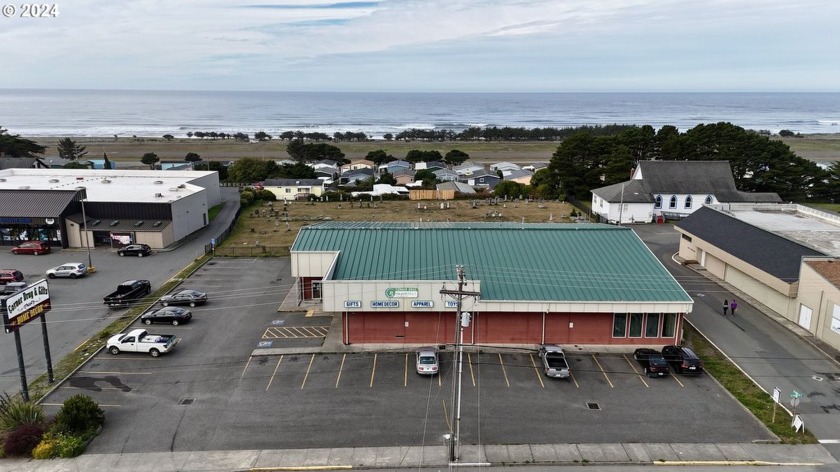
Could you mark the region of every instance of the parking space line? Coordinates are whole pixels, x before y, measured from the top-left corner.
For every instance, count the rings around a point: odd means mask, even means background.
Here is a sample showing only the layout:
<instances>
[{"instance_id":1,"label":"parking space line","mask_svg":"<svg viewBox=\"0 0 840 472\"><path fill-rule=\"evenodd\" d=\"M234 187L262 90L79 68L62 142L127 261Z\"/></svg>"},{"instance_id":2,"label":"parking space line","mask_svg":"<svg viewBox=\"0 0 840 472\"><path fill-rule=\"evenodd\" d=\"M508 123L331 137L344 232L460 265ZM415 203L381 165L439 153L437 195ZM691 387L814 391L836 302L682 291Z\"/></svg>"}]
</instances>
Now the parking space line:
<instances>
[{"instance_id":1,"label":"parking space line","mask_svg":"<svg viewBox=\"0 0 840 472\"><path fill-rule=\"evenodd\" d=\"M625 355L621 356L625 359L636 374L640 381L649 389L649 385L640 374L633 362L631 362L629 358Z\"/></svg>"},{"instance_id":2,"label":"parking space line","mask_svg":"<svg viewBox=\"0 0 840 472\"><path fill-rule=\"evenodd\" d=\"M338 388L341 375L347 354L345 352L342 357L341 363L339 369L335 385L335 388Z\"/></svg>"},{"instance_id":3,"label":"parking space line","mask_svg":"<svg viewBox=\"0 0 840 472\"><path fill-rule=\"evenodd\" d=\"M507 387L510 387L509 381L503 359L500 352L498 355L503 374Z\"/></svg>"},{"instance_id":4,"label":"parking space line","mask_svg":"<svg viewBox=\"0 0 840 472\"><path fill-rule=\"evenodd\" d=\"M473 368L473 364L471 358L471 353L467 353L468 359L468 364L470 371L470 375L473 387L477 386L476 385L476 382Z\"/></svg>"},{"instance_id":5,"label":"parking space line","mask_svg":"<svg viewBox=\"0 0 840 472\"><path fill-rule=\"evenodd\" d=\"M311 356L310 361L303 379L300 389L303 389L304 387L312 366L315 357L315 353L314 352Z\"/></svg>"},{"instance_id":6,"label":"parking space line","mask_svg":"<svg viewBox=\"0 0 840 472\"><path fill-rule=\"evenodd\" d=\"M373 364L371 374L369 388L372 388L375 376L376 366L378 353L375 353L374 356L373 360Z\"/></svg>"},{"instance_id":7,"label":"parking space line","mask_svg":"<svg viewBox=\"0 0 840 472\"><path fill-rule=\"evenodd\" d=\"M407 351L405 354L404 379L404 387L408 386L407 385L408 370L408 366L409 356Z\"/></svg>"},{"instance_id":8,"label":"parking space line","mask_svg":"<svg viewBox=\"0 0 840 472\"><path fill-rule=\"evenodd\" d=\"M451 424L449 418L449 414L447 413L446 402L443 398L442 402L444 418L447 426L447 431L452 431L452 429Z\"/></svg>"},{"instance_id":9,"label":"parking space line","mask_svg":"<svg viewBox=\"0 0 840 472\"><path fill-rule=\"evenodd\" d=\"M276 365L271 377L266 388L266 391L268 391L276 375L276 373L283 359L284 355L282 354L281 354Z\"/></svg>"},{"instance_id":10,"label":"parking space line","mask_svg":"<svg viewBox=\"0 0 840 472\"><path fill-rule=\"evenodd\" d=\"M611 388L615 388L614 387L610 380L605 371L599 362L596 356L593 353L592 357L598 367L601 371Z\"/></svg>"},{"instance_id":11,"label":"parking space line","mask_svg":"<svg viewBox=\"0 0 840 472\"><path fill-rule=\"evenodd\" d=\"M243 379L245 372L247 369L253 357L254 356L249 356L249 358L244 367L242 372L240 376L240 381Z\"/></svg>"},{"instance_id":12,"label":"parking space line","mask_svg":"<svg viewBox=\"0 0 840 472\"><path fill-rule=\"evenodd\" d=\"M682 387L684 387L684 385L677 377L675 373L672 373L670 376Z\"/></svg>"},{"instance_id":13,"label":"parking space line","mask_svg":"<svg viewBox=\"0 0 840 472\"><path fill-rule=\"evenodd\" d=\"M545 385L542 378L542 373L541 375L540 370L535 362L533 354L529 354L529 358L530 358L536 374L537 378L541 385L541 387L545 388Z\"/></svg>"},{"instance_id":14,"label":"parking space line","mask_svg":"<svg viewBox=\"0 0 840 472\"><path fill-rule=\"evenodd\" d=\"M151 375L151 372L121 372L99 371L80 371L79 373L89 374L110 375Z\"/></svg>"},{"instance_id":15,"label":"parking space line","mask_svg":"<svg viewBox=\"0 0 840 472\"><path fill-rule=\"evenodd\" d=\"M570 378L574 383L577 389L581 388L580 387L573 373L570 370Z\"/></svg>"}]
</instances>

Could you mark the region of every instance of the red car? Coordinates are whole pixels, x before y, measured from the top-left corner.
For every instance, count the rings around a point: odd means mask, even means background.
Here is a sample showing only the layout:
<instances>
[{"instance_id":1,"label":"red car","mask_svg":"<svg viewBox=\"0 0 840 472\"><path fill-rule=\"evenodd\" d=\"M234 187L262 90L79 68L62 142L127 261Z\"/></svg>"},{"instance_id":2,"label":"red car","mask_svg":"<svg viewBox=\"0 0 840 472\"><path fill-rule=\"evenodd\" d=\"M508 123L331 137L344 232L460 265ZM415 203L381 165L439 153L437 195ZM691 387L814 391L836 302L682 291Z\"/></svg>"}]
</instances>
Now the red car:
<instances>
[{"instance_id":1,"label":"red car","mask_svg":"<svg viewBox=\"0 0 840 472\"><path fill-rule=\"evenodd\" d=\"M14 254L31 254L36 255L47 254L51 252L51 249L49 243L42 241L28 241L12 248L11 252Z\"/></svg>"}]
</instances>

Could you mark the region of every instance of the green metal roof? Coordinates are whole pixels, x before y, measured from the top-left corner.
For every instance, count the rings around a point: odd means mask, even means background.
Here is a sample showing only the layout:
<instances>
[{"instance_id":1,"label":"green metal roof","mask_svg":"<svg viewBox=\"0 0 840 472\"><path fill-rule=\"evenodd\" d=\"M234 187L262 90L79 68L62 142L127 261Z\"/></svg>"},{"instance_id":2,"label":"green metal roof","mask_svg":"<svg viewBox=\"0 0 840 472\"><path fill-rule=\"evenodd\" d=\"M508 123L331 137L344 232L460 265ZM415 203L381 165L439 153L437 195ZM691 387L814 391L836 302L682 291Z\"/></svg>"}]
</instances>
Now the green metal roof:
<instances>
[{"instance_id":1,"label":"green metal roof","mask_svg":"<svg viewBox=\"0 0 840 472\"><path fill-rule=\"evenodd\" d=\"M335 251L340 252L332 280L456 280L455 265L464 265L467 280L480 280L482 300L600 302L692 302L688 295L630 228L596 224L437 223L351 222L326 222L301 229L292 247L291 252Z\"/></svg>"}]
</instances>

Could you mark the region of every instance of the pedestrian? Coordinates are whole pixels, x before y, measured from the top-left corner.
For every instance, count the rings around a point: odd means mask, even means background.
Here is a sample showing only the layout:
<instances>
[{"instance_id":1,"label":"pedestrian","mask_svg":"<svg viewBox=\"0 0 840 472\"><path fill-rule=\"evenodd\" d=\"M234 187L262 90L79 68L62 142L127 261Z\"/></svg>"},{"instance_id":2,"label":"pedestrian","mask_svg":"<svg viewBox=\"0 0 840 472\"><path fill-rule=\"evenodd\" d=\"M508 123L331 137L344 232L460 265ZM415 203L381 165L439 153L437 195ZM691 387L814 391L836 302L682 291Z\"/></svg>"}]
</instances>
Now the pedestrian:
<instances>
[{"instance_id":1,"label":"pedestrian","mask_svg":"<svg viewBox=\"0 0 840 472\"><path fill-rule=\"evenodd\" d=\"M724 299L723 304L723 316L727 316L727 315L729 308L729 303L727 299Z\"/></svg>"},{"instance_id":2,"label":"pedestrian","mask_svg":"<svg viewBox=\"0 0 840 472\"><path fill-rule=\"evenodd\" d=\"M735 299L734 298L730 304L730 308L732 316L734 317L736 309L737 309L737 303Z\"/></svg>"}]
</instances>

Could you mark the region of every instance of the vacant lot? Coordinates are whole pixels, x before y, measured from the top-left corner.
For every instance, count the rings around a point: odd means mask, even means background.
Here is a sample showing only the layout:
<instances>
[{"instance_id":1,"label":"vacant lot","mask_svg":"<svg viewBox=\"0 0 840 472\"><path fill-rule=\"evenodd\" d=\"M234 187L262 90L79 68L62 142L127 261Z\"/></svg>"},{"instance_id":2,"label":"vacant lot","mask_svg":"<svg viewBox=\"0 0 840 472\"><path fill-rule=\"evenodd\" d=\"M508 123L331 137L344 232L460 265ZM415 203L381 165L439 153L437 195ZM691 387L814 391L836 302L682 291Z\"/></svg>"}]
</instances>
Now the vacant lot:
<instances>
[{"instance_id":1,"label":"vacant lot","mask_svg":"<svg viewBox=\"0 0 840 472\"><path fill-rule=\"evenodd\" d=\"M402 221L423 222L470 221L493 222L544 223L552 222L567 223L573 221L570 217L573 207L566 203L554 201L500 201L496 203L490 200L414 201L380 201L375 197L372 202L369 198L365 200L306 203L302 202L290 202L287 206L282 202L258 203L244 211L238 220L236 231L224 242L223 247L260 246L278 246L289 248L301 227L323 221Z\"/></svg>"}]
</instances>

